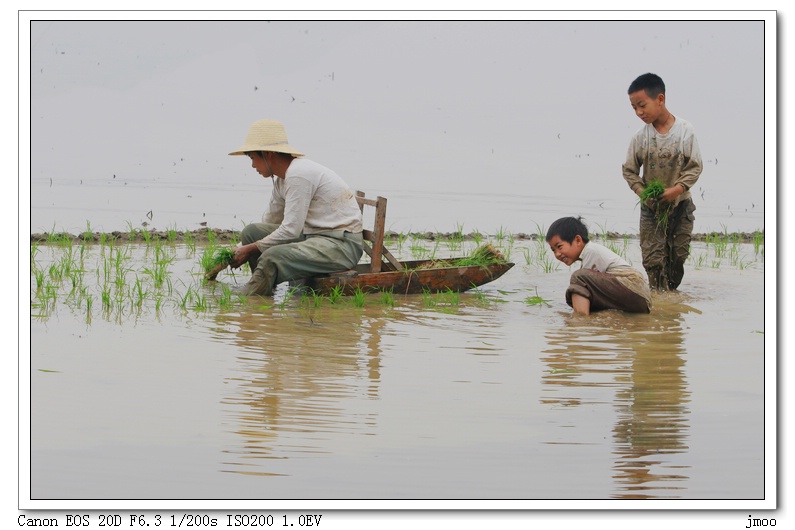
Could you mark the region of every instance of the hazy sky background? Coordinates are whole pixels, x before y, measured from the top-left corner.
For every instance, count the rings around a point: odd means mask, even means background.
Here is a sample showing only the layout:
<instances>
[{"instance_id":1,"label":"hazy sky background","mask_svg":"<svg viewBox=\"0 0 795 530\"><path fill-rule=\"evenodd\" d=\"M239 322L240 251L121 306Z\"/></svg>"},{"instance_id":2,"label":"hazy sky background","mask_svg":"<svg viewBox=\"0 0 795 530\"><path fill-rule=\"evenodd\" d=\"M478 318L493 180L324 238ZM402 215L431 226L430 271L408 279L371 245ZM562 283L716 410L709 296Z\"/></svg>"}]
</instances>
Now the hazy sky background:
<instances>
[{"instance_id":1,"label":"hazy sky background","mask_svg":"<svg viewBox=\"0 0 795 530\"><path fill-rule=\"evenodd\" d=\"M637 201L620 174L631 134L642 125L629 105L626 89L635 76L652 70L666 81L668 109L695 125L706 169L697 186L697 230L764 228L764 23L760 21L314 21L270 22L172 21L39 21L31 23L31 231L84 229L88 220L96 230L113 230L145 220L145 212L154 211L152 226L188 228L203 220L224 228L241 228L243 221L257 220L271 191L243 158L226 156L241 144L251 121L267 117L284 121L291 144L343 176L353 188L388 196L390 228L454 230L459 224L486 232L499 226L530 232L564 214L600 215L612 230L637 232Z\"/></svg>"}]
</instances>

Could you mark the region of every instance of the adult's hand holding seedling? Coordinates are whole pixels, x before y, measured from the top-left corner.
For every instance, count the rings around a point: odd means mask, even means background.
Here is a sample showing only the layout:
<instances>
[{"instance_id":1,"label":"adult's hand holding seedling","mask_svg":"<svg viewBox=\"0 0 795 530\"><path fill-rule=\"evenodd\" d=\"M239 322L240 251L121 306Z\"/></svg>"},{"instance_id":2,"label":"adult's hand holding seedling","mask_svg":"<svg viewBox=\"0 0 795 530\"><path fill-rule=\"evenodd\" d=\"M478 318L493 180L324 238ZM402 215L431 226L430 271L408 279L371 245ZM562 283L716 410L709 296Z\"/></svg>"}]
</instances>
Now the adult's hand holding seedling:
<instances>
[{"instance_id":1,"label":"adult's hand holding seedling","mask_svg":"<svg viewBox=\"0 0 795 530\"><path fill-rule=\"evenodd\" d=\"M234 249L234 255L229 262L230 268L239 268L251 258L258 257L261 253L255 243L251 243L251 244L239 246Z\"/></svg>"}]
</instances>

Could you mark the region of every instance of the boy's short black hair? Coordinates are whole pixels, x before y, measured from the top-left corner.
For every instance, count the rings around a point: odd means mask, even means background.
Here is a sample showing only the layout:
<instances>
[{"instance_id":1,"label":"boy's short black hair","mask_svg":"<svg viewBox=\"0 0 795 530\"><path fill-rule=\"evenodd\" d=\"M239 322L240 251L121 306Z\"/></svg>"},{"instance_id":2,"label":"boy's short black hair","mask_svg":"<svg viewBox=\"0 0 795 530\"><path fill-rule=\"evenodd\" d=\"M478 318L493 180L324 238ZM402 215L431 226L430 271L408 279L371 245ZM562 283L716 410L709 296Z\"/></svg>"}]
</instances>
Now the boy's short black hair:
<instances>
[{"instance_id":1,"label":"boy's short black hair","mask_svg":"<svg viewBox=\"0 0 795 530\"><path fill-rule=\"evenodd\" d=\"M646 73L636 78L630 85L628 91L628 95L641 90L645 90L647 94L650 98L655 98L660 94L665 94L665 85L662 79L658 75L651 73Z\"/></svg>"},{"instance_id":2,"label":"boy's short black hair","mask_svg":"<svg viewBox=\"0 0 795 530\"><path fill-rule=\"evenodd\" d=\"M546 235L546 241L549 242L553 237L557 236L568 243L572 243L575 237L579 235L582 239L584 243L588 243L589 239L588 234L588 230L581 217L565 217L557 220L552 223L549 228Z\"/></svg>"}]
</instances>

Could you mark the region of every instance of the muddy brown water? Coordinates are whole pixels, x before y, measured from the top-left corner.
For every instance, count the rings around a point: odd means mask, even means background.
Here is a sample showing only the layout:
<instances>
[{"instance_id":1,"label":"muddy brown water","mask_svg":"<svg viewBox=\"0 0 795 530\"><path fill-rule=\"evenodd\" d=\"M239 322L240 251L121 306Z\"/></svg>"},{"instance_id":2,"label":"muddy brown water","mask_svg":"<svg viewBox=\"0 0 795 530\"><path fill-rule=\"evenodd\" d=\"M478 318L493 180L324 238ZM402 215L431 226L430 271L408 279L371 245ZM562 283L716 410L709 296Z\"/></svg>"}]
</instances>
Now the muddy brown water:
<instances>
[{"instance_id":1,"label":"muddy brown water","mask_svg":"<svg viewBox=\"0 0 795 530\"><path fill-rule=\"evenodd\" d=\"M681 500L763 499L765 494L765 369L764 254L745 242L717 255L714 246L695 242L680 292L656 295L651 315L633 315L612 311L574 317L562 298L571 270L552 264L534 241L517 241L508 248L516 266L500 279L468 293L405 296L369 294L360 307L351 297L336 301L297 295L282 285L274 298L225 299L223 286L245 282L245 273L222 273L219 284L201 286L198 259L203 250L183 244L36 244L32 246L30 356L21 355L22 373L29 374L30 492L31 500L197 499L464 500L609 500L632 499ZM408 242L396 251L406 260L433 243ZM166 279L157 287L154 282L155 262L168 258ZM629 240L622 252L638 267L640 262L637 243ZM72 257L64 275L64 254Z\"/></svg>"}]
</instances>

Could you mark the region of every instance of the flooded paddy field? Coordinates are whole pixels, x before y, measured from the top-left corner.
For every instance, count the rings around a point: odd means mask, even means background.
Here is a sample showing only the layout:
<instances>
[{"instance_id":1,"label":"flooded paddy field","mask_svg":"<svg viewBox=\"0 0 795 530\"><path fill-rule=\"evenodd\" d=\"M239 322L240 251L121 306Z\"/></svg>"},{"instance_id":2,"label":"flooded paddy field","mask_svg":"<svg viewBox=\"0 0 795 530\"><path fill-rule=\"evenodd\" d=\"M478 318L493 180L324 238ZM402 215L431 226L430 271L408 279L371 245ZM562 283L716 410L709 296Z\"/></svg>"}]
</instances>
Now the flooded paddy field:
<instances>
[{"instance_id":1,"label":"flooded paddy field","mask_svg":"<svg viewBox=\"0 0 795 530\"><path fill-rule=\"evenodd\" d=\"M599 312L588 317L574 316L562 298L571 270L554 259L543 241L504 234L485 236L517 265L502 277L473 291L403 295L383 292L333 299L280 286L274 298L240 298L232 288L247 281L247 271L223 272L214 283L203 284L201 258L229 241L186 237L57 239L30 242L30 357L19 359L30 384L30 498L34 500L105 499L548 500L703 500L764 499L766 478L765 375L775 360L766 356L764 297L765 265L763 238L709 238L694 243L680 292L656 295L651 315ZM458 237L429 239L407 236L391 240L389 248L402 259L466 255L481 241ZM640 269L640 251L635 238L593 238L619 252Z\"/></svg>"}]
</instances>

